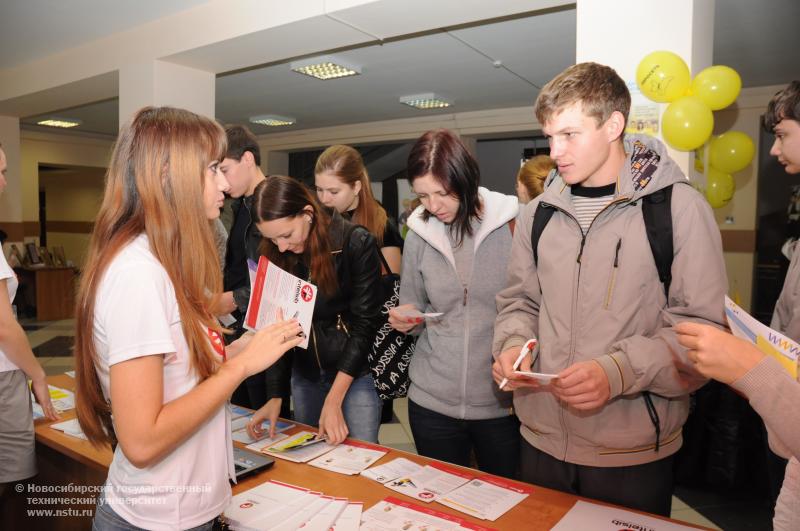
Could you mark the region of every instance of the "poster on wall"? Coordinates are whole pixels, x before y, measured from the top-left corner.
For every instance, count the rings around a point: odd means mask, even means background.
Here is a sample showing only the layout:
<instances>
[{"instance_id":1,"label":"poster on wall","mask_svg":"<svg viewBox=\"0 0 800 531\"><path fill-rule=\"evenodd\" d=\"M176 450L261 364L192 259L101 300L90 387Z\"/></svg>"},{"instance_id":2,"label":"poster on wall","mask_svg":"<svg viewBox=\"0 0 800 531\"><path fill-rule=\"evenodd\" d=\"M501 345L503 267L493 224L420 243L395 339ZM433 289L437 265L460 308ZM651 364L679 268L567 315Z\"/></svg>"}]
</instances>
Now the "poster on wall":
<instances>
[{"instance_id":1,"label":"poster on wall","mask_svg":"<svg viewBox=\"0 0 800 531\"><path fill-rule=\"evenodd\" d=\"M625 132L645 134L652 136L658 136L659 130L660 104L652 101L642 94L635 81L627 83L631 96L631 107Z\"/></svg>"},{"instance_id":2,"label":"poster on wall","mask_svg":"<svg viewBox=\"0 0 800 531\"><path fill-rule=\"evenodd\" d=\"M417 199L411 188L407 179L397 179L398 219L398 226L404 239L408 230L406 223L408 218L418 204Z\"/></svg>"}]
</instances>

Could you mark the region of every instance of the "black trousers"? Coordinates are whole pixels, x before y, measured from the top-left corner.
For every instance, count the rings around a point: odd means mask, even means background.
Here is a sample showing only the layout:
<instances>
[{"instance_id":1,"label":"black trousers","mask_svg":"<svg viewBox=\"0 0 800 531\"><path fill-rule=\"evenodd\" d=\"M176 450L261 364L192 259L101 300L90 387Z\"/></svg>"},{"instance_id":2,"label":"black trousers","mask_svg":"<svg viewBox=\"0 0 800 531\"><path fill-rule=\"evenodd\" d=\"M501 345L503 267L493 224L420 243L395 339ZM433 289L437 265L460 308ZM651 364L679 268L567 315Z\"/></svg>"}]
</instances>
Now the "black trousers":
<instances>
[{"instance_id":1,"label":"black trousers","mask_svg":"<svg viewBox=\"0 0 800 531\"><path fill-rule=\"evenodd\" d=\"M409 421L418 454L427 457L467 467L471 467L470 456L474 452L479 469L485 472L514 479L518 477L518 464L520 439L519 422L515 414L493 419L475 420L461 420L434 412L409 400L408 404Z\"/></svg>"},{"instance_id":2,"label":"black trousers","mask_svg":"<svg viewBox=\"0 0 800 531\"><path fill-rule=\"evenodd\" d=\"M523 438L520 445L521 479L526 482L638 510L669 517L671 512L671 501L673 490L673 455L647 464L621 467L598 467L578 465L559 460L535 448Z\"/></svg>"}]
</instances>

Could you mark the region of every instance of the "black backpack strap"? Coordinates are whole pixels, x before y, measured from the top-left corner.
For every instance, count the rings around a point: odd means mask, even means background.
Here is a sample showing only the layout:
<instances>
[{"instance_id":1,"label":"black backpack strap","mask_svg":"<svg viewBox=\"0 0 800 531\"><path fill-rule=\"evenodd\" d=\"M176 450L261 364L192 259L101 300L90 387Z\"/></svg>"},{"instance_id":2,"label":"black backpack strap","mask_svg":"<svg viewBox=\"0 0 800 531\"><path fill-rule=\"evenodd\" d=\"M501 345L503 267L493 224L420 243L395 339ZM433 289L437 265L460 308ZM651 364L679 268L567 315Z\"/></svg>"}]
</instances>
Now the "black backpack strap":
<instances>
[{"instance_id":1,"label":"black backpack strap","mask_svg":"<svg viewBox=\"0 0 800 531\"><path fill-rule=\"evenodd\" d=\"M544 229L555 211L555 208L545 203L540 202L535 210L531 233L531 243L534 260L534 264L538 266L538 243Z\"/></svg>"},{"instance_id":2,"label":"black backpack strap","mask_svg":"<svg viewBox=\"0 0 800 531\"><path fill-rule=\"evenodd\" d=\"M648 239L658 272L659 278L663 285L665 294L668 300L671 281L671 269L674 255L673 242L673 223L671 209L672 184L644 197L642 205L642 211Z\"/></svg>"},{"instance_id":3,"label":"black backpack strap","mask_svg":"<svg viewBox=\"0 0 800 531\"><path fill-rule=\"evenodd\" d=\"M674 256L673 237L673 222L671 208L672 184L644 197L642 205L642 213L649 243L668 304L671 281L671 269ZM656 432L655 452L659 452L661 430L659 416L648 391L642 393L647 410Z\"/></svg>"}]
</instances>

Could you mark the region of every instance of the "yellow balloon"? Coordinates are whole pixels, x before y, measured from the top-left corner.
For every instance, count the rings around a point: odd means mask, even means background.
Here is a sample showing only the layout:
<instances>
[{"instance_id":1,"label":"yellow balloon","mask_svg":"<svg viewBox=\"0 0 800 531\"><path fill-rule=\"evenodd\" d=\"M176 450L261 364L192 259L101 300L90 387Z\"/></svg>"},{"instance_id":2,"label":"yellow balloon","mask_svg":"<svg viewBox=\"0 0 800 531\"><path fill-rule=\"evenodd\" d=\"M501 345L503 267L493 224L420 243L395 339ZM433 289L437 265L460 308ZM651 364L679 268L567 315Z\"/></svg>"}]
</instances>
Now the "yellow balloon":
<instances>
[{"instance_id":1,"label":"yellow balloon","mask_svg":"<svg viewBox=\"0 0 800 531\"><path fill-rule=\"evenodd\" d=\"M755 152L755 147L753 142L747 134L739 131L728 131L712 139L710 143L709 161L710 165L726 173L735 173L745 168L753 159Z\"/></svg>"},{"instance_id":2,"label":"yellow balloon","mask_svg":"<svg viewBox=\"0 0 800 531\"><path fill-rule=\"evenodd\" d=\"M695 169L700 173L704 173L706 143L695 150L695 154L694 165Z\"/></svg>"},{"instance_id":3,"label":"yellow balloon","mask_svg":"<svg viewBox=\"0 0 800 531\"><path fill-rule=\"evenodd\" d=\"M710 166L707 178L707 183L705 195L710 205L714 208L719 208L726 205L732 199L735 189L735 182L732 176Z\"/></svg>"},{"instance_id":4,"label":"yellow balloon","mask_svg":"<svg viewBox=\"0 0 800 531\"><path fill-rule=\"evenodd\" d=\"M704 144L711 134L714 122L712 111L699 99L695 96L684 96L670 104L665 111L662 118L662 129L664 138L669 145L678 150L685 151L690 151L698 148Z\"/></svg>"},{"instance_id":5,"label":"yellow balloon","mask_svg":"<svg viewBox=\"0 0 800 531\"><path fill-rule=\"evenodd\" d=\"M681 57L670 51L655 51L644 57L637 67L636 76L637 85L643 94L652 100L658 102L671 102L685 95L691 84L691 79L688 67Z\"/></svg>"},{"instance_id":6,"label":"yellow balloon","mask_svg":"<svg viewBox=\"0 0 800 531\"><path fill-rule=\"evenodd\" d=\"M728 106L734 102L740 93L742 83L741 78L735 70L727 66L719 65L714 65L703 70L692 80L691 89L692 94L698 97L712 110L719 110Z\"/></svg>"}]
</instances>

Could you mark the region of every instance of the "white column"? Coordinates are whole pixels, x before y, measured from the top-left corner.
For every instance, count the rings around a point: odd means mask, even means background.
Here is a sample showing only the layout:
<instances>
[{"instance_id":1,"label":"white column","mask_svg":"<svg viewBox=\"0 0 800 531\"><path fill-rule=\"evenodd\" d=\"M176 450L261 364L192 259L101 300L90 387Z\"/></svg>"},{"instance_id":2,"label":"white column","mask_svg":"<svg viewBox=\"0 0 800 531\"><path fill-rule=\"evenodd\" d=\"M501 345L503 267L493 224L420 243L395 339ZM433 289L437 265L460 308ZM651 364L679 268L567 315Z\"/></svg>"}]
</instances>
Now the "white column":
<instances>
[{"instance_id":1,"label":"white column","mask_svg":"<svg viewBox=\"0 0 800 531\"><path fill-rule=\"evenodd\" d=\"M8 170L6 175L7 185L4 191L0 196L0 222L19 224L19 231L21 232L23 218L22 214L23 196L21 173L21 159L20 138L19 117L0 116L0 141L7 160ZM10 241L17 241L15 235L9 233Z\"/></svg>"},{"instance_id":2,"label":"white column","mask_svg":"<svg viewBox=\"0 0 800 531\"><path fill-rule=\"evenodd\" d=\"M672 51L685 60L693 76L712 63L715 0L672 0L668 2L661 0L577 0L577 15L576 63L592 61L608 65L614 68L629 85L635 87L635 70L642 58L651 52L658 50ZM675 151L670 148L670 154L687 174L692 162L693 153ZM667 105L661 104L660 115Z\"/></svg>"},{"instance_id":3,"label":"white column","mask_svg":"<svg viewBox=\"0 0 800 531\"><path fill-rule=\"evenodd\" d=\"M156 60L128 65L119 70L119 119L120 127L126 123L138 109L148 105L159 106L172 106L182 108L213 118L215 110L215 73L208 72L163 61Z\"/></svg>"}]
</instances>

